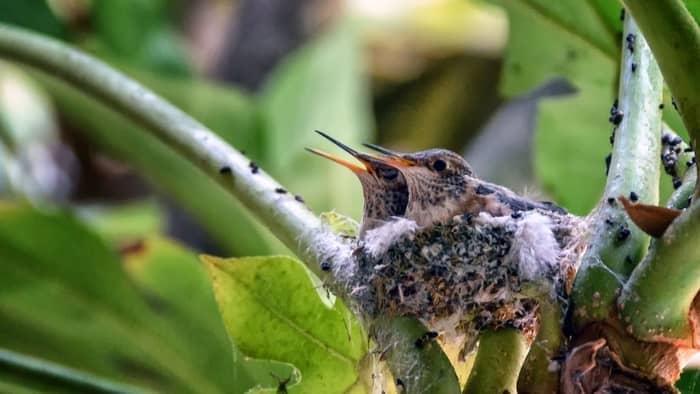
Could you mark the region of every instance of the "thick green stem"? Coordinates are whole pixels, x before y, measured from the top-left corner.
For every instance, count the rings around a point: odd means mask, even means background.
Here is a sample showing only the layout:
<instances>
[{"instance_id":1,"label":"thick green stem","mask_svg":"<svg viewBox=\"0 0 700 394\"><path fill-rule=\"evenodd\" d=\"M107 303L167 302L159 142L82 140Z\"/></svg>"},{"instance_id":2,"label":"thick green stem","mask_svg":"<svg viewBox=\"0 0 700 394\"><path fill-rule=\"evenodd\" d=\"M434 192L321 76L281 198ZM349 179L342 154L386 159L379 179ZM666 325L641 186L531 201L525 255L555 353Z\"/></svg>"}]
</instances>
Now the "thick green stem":
<instances>
[{"instance_id":1,"label":"thick green stem","mask_svg":"<svg viewBox=\"0 0 700 394\"><path fill-rule=\"evenodd\" d=\"M458 394L460 390L459 380L449 360L437 342L426 337L427 330L425 326L414 319L404 318L387 319L383 317L372 326L379 347L383 357L389 366L394 377L396 385L402 387L403 393L447 394Z\"/></svg>"},{"instance_id":2,"label":"thick green stem","mask_svg":"<svg viewBox=\"0 0 700 394\"><path fill-rule=\"evenodd\" d=\"M516 393L519 372L527 354L528 347L527 341L522 332L511 328L484 331L480 336L478 350L474 364L463 393L467 394L490 393Z\"/></svg>"},{"instance_id":3,"label":"thick green stem","mask_svg":"<svg viewBox=\"0 0 700 394\"><path fill-rule=\"evenodd\" d=\"M642 262L634 271L622 292L619 302L622 318L626 325L626 330L640 339L664 338L677 341L687 345L697 345L693 339L694 331L689 318L689 314L693 300L700 289L700 250L697 246L697 241L700 237L700 204L693 204L690 208L674 221L661 239L657 241L652 249Z\"/></svg>"},{"instance_id":4,"label":"thick green stem","mask_svg":"<svg viewBox=\"0 0 700 394\"><path fill-rule=\"evenodd\" d=\"M637 22L657 60L664 77L671 91L694 146L700 141L700 78L697 78L693 70L700 70L700 28L691 15L681 0L623 0L628 10Z\"/></svg>"},{"instance_id":5,"label":"thick green stem","mask_svg":"<svg viewBox=\"0 0 700 394\"><path fill-rule=\"evenodd\" d=\"M660 135L662 127L660 104L662 100L663 80L649 48L631 17L627 17L624 26L624 38L631 35L637 38L629 41L623 38L618 109L622 113L621 121L615 131L613 151L604 195L594 215L590 228L591 237L589 246L583 257L581 267L577 275L572 296L574 307L574 323L579 328L592 321L603 320L613 311L617 293L626 279L643 256L650 238L630 222L621 205L616 202L617 196L637 196L640 202L657 205L660 170Z\"/></svg>"},{"instance_id":6,"label":"thick green stem","mask_svg":"<svg viewBox=\"0 0 700 394\"><path fill-rule=\"evenodd\" d=\"M320 221L305 205L289 195L281 195L274 191L281 185L262 171L252 171L249 160L204 126L174 106L134 81L101 62L58 41L15 28L0 24L0 57L30 66L68 83L85 93L99 100L127 118L141 125L164 143L177 151L219 183L233 196L239 200L288 247L303 259L311 271L322 277L328 276L320 268L318 262L329 251L343 248L336 238L321 227ZM443 370L452 369L449 361L438 347L435 351L443 355L432 359L432 368L426 368L425 377L421 382L440 381L448 387L452 384L458 385L455 374L442 374ZM389 324L400 325L407 321L418 322L410 319L389 320ZM388 362L392 371L400 375L401 367ZM417 356L402 358L419 364L420 360ZM416 340L412 337L403 337L405 343ZM404 331L398 330L396 335L400 337ZM441 375L431 375L432 371L438 371ZM347 294L338 294L343 298L347 298Z\"/></svg>"},{"instance_id":7,"label":"thick green stem","mask_svg":"<svg viewBox=\"0 0 700 394\"><path fill-rule=\"evenodd\" d=\"M558 362L553 359L560 354L565 341L562 329L562 319L561 306L553 301L540 301L539 317L540 321L537 336L531 345L518 379L518 393L522 394L529 393L538 394L559 393L559 373Z\"/></svg>"}]
</instances>

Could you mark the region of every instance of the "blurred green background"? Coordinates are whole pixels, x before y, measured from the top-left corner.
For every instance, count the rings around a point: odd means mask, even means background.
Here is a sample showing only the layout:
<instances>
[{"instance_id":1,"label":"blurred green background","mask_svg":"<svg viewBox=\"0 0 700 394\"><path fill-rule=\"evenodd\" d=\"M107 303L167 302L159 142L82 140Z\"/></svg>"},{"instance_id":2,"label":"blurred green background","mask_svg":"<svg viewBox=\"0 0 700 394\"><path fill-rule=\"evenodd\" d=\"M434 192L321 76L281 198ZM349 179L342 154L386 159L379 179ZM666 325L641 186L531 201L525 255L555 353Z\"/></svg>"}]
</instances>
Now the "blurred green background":
<instances>
[{"instance_id":1,"label":"blurred green background","mask_svg":"<svg viewBox=\"0 0 700 394\"><path fill-rule=\"evenodd\" d=\"M577 214L586 214L600 198L605 178L604 157L609 151L607 113L616 93L621 27L618 2L603 1L333 0L0 0L0 20L70 43L135 78L212 129L280 181L291 193L300 194L315 212L334 210L359 219L362 206L360 185L350 172L304 151L306 145L336 152L312 131L319 128L350 145L371 142L406 151L442 146L464 154L480 176L536 198L551 199ZM243 392L257 386L276 387L281 377L290 376L290 364L250 359L229 344L206 273L195 256L202 252L234 257L289 253L215 182L178 154L111 109L54 78L0 59L0 392L31 392L60 387L67 392L81 391L79 384L125 384L165 392ZM679 133L684 130L668 98L664 117ZM669 195L670 179L663 178L663 195ZM272 353L266 358L292 362ZM68 369L45 373L60 364Z\"/></svg>"}]
</instances>

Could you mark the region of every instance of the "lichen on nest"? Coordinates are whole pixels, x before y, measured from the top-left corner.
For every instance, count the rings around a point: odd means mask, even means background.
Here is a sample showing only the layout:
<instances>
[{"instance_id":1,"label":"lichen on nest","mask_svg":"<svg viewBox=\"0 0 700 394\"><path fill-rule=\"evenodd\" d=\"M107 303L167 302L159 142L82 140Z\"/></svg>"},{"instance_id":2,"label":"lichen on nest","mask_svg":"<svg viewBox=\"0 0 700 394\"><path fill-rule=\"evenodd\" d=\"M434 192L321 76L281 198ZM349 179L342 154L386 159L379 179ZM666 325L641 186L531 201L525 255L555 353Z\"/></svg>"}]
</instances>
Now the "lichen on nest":
<instances>
[{"instance_id":1,"label":"lichen on nest","mask_svg":"<svg viewBox=\"0 0 700 394\"><path fill-rule=\"evenodd\" d=\"M502 217L493 217L487 214L457 216L447 222L424 228L413 226L405 219L397 219L386 224L357 243L350 263L353 271L346 284L359 312L371 319L388 315L415 316L431 327L444 327L447 321L458 331L509 326L531 332L536 322L537 296L566 297L566 279L575 262L565 261L577 239L580 221L578 217L537 210Z\"/></svg>"}]
</instances>

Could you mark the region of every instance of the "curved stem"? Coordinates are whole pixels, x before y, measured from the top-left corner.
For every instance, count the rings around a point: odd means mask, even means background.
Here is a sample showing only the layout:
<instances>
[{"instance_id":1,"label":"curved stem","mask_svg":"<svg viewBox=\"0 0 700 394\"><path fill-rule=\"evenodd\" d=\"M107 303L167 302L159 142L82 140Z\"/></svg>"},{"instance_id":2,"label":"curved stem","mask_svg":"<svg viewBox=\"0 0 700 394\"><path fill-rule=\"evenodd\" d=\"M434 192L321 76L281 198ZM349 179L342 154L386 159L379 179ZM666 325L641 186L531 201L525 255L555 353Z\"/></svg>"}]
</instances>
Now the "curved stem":
<instances>
[{"instance_id":1,"label":"curved stem","mask_svg":"<svg viewBox=\"0 0 700 394\"><path fill-rule=\"evenodd\" d=\"M171 104L134 81L101 62L58 41L0 24L0 56L16 62L31 66L70 83L84 92L99 99L120 113L144 126L166 144L174 148L221 184L245 205L281 240L292 250L315 261L313 230L320 227L319 219L306 207L291 196L274 193L280 185L263 171L252 172L249 160L204 126ZM320 275L319 267L315 263L311 269Z\"/></svg>"},{"instance_id":2,"label":"curved stem","mask_svg":"<svg viewBox=\"0 0 700 394\"><path fill-rule=\"evenodd\" d=\"M628 197L634 192L640 201L649 204L657 204L660 173L660 135L662 127L660 104L662 100L663 83L659 69L645 41L632 18L627 16L624 27L619 95L617 110L619 114L613 113L612 117L622 117L615 131L613 151L605 192L590 226L591 236L590 245L583 257L581 267L577 275L572 296L574 307L574 324L579 328L592 321L606 319L614 308L617 291L643 256L649 241L648 237L631 222L620 205L616 203L617 197L623 195Z\"/></svg>"},{"instance_id":3,"label":"curved stem","mask_svg":"<svg viewBox=\"0 0 700 394\"><path fill-rule=\"evenodd\" d=\"M620 296L619 302L622 320L627 324L626 330L638 339L657 339L664 338L670 341L677 341L685 345L698 345L693 337L695 329L689 317L691 306L700 288L700 250L697 246L697 241L700 237L700 204L694 204L673 222L662 238L657 241L642 263L635 269Z\"/></svg>"},{"instance_id":4,"label":"curved stem","mask_svg":"<svg viewBox=\"0 0 700 394\"><path fill-rule=\"evenodd\" d=\"M467 394L488 393L516 393L519 372L527 353L528 345L523 333L513 328L503 328L505 329L483 331L479 340L479 346L475 361L463 393Z\"/></svg>"},{"instance_id":5,"label":"curved stem","mask_svg":"<svg viewBox=\"0 0 700 394\"><path fill-rule=\"evenodd\" d=\"M700 28L681 0L622 0L639 25L640 29L645 35L677 104L684 123L695 147L700 140L700 79L688 70L700 70Z\"/></svg>"},{"instance_id":6,"label":"curved stem","mask_svg":"<svg viewBox=\"0 0 700 394\"><path fill-rule=\"evenodd\" d=\"M15 28L0 24L0 57L30 66L69 83L85 93L98 99L126 117L140 124L164 143L178 151L186 158L223 186L230 194L239 200L291 250L301 257L309 269L319 276L328 277L320 268L319 261L350 251L336 236L322 228L320 221L304 204L288 194L281 195L275 191L280 185L210 130L174 106L134 81L101 62L58 41ZM403 360L425 367L425 382L440 380L449 387L458 384L456 374L443 374L445 370L452 371L451 365L440 349L435 349L433 353L439 352L443 357L432 357L430 367L424 363L420 355L409 353ZM387 318L389 324L419 323L412 319L398 319ZM398 330L396 334L406 343L416 339L404 336L405 332ZM392 372L400 372L400 366L389 362ZM342 298L347 299L347 294L337 294ZM433 375L431 371L438 371L441 375Z\"/></svg>"}]
</instances>

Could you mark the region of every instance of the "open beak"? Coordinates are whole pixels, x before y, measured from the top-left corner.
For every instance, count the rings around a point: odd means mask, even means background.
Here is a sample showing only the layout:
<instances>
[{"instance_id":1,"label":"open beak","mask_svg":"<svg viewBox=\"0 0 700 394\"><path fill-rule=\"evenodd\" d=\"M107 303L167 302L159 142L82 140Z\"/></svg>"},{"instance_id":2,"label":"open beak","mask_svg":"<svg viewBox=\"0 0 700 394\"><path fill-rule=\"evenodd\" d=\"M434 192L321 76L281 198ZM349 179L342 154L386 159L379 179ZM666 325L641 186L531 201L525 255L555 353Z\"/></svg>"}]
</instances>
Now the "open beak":
<instances>
[{"instance_id":1,"label":"open beak","mask_svg":"<svg viewBox=\"0 0 700 394\"><path fill-rule=\"evenodd\" d=\"M415 166L416 162L410 159L406 158L404 154L395 151L373 144L367 143L363 143L362 145L385 155L384 157L375 157L375 159L382 161L386 164L397 167L402 168L406 167Z\"/></svg>"},{"instance_id":2,"label":"open beak","mask_svg":"<svg viewBox=\"0 0 700 394\"><path fill-rule=\"evenodd\" d=\"M366 167L358 165L325 152L316 149L308 148L304 148L308 151L315 154L328 159L337 163L347 168L356 173L364 173L368 172Z\"/></svg>"}]
</instances>

